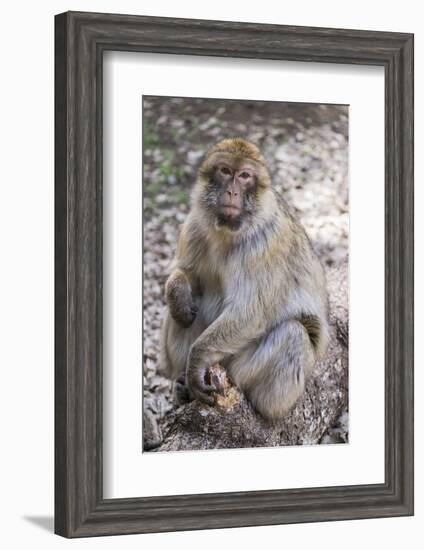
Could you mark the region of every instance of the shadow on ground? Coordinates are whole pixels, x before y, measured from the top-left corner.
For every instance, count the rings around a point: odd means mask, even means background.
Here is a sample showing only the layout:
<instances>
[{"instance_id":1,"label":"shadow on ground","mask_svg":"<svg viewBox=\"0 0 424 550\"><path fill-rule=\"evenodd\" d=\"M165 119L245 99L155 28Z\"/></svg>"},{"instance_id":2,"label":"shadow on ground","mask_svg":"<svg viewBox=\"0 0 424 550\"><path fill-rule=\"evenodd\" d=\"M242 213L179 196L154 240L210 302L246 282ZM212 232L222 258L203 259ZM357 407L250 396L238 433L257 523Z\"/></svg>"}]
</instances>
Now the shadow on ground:
<instances>
[{"instance_id":1,"label":"shadow on ground","mask_svg":"<svg viewBox=\"0 0 424 550\"><path fill-rule=\"evenodd\" d=\"M24 520L35 525L41 529L48 532L53 533L54 531L54 516L23 516Z\"/></svg>"}]
</instances>

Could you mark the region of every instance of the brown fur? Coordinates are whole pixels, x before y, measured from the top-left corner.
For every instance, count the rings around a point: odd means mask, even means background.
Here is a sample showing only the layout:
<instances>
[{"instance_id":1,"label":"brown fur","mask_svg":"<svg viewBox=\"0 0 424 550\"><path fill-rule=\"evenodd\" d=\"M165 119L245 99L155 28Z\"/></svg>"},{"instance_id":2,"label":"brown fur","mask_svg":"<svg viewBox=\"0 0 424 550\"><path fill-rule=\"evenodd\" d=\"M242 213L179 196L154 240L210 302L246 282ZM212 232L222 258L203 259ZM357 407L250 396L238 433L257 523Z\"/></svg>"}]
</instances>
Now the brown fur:
<instances>
[{"instance_id":1,"label":"brown fur","mask_svg":"<svg viewBox=\"0 0 424 550\"><path fill-rule=\"evenodd\" d=\"M257 147L241 138L236 138L232 139L225 139L218 143L209 150L206 157L209 158L216 153L225 153L232 156L236 160L250 159L265 166L265 161Z\"/></svg>"},{"instance_id":2,"label":"brown fur","mask_svg":"<svg viewBox=\"0 0 424 550\"><path fill-rule=\"evenodd\" d=\"M185 371L191 396L213 404L212 391L219 389L208 383L208 370L216 361L225 366L232 379L265 418L276 420L284 415L302 394L306 378L312 372L314 362L324 353L328 339L327 302L323 270L302 227L285 201L274 193L264 159L256 147L240 138L220 142L209 151L202 165L193 191L191 211L182 227L172 272L166 286L168 309L162 332L161 361L163 372L175 378ZM223 192L213 175L222 161L237 170L246 162L255 174L255 188L245 191L240 187L244 206L239 225L219 219L219 198Z\"/></svg>"}]
</instances>

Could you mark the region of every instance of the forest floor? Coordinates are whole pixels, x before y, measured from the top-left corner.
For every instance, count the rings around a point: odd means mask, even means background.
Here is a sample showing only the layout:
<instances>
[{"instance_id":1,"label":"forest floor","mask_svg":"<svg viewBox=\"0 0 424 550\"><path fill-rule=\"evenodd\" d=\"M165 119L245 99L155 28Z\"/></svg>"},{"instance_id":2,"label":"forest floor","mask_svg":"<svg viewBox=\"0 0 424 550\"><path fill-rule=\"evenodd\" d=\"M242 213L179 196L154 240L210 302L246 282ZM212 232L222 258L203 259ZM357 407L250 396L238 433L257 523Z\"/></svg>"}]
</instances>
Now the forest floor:
<instances>
[{"instance_id":1,"label":"forest floor","mask_svg":"<svg viewBox=\"0 0 424 550\"><path fill-rule=\"evenodd\" d=\"M157 373L160 329L164 310L164 284L169 274L169 266L175 252L179 226L188 214L190 193L195 179L195 173L206 150L220 140L229 137L242 137L258 146L267 161L274 186L296 210L323 264L329 266L340 265L348 259L349 237L348 168L348 106L265 102L153 97L143 96L143 195L144 199L143 238L143 297L143 366L144 424L149 426L146 449L160 440L176 412L172 399L172 383ZM345 409L336 423L322 439L323 443L345 442L348 437L348 413Z\"/></svg>"}]
</instances>

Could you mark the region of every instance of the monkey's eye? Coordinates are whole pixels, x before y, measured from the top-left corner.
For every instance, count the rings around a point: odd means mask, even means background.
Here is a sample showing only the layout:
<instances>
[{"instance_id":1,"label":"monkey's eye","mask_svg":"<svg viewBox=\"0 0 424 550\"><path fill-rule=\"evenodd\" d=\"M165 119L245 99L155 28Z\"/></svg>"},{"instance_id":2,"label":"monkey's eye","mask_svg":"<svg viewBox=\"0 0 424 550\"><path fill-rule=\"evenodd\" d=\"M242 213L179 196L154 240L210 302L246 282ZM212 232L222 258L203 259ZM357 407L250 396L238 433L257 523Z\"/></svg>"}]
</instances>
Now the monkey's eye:
<instances>
[{"instance_id":1,"label":"monkey's eye","mask_svg":"<svg viewBox=\"0 0 424 550\"><path fill-rule=\"evenodd\" d=\"M239 176L242 179L248 179L250 176L251 175L247 172L244 171L240 173Z\"/></svg>"},{"instance_id":2,"label":"monkey's eye","mask_svg":"<svg viewBox=\"0 0 424 550\"><path fill-rule=\"evenodd\" d=\"M231 170L228 168L224 166L220 168L221 173L225 175L231 175Z\"/></svg>"}]
</instances>

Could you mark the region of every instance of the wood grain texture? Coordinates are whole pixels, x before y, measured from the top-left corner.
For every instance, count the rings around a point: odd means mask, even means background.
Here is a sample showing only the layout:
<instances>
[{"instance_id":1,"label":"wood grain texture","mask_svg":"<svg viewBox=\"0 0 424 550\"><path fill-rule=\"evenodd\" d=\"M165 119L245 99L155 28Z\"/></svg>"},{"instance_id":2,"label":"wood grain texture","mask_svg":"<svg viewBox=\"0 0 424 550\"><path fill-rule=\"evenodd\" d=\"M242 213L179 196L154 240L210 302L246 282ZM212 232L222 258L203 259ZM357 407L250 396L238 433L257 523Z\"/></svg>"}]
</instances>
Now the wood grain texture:
<instances>
[{"instance_id":1,"label":"wood grain texture","mask_svg":"<svg viewBox=\"0 0 424 550\"><path fill-rule=\"evenodd\" d=\"M55 532L70 537L245 526L408 515L413 514L413 34L332 29L68 12L57 16L55 24L55 301ZM376 65L385 66L385 151L386 165L385 188L385 367L386 371L385 482L381 484L319 488L103 500L102 485L102 56L104 50L114 50Z\"/></svg>"}]
</instances>

